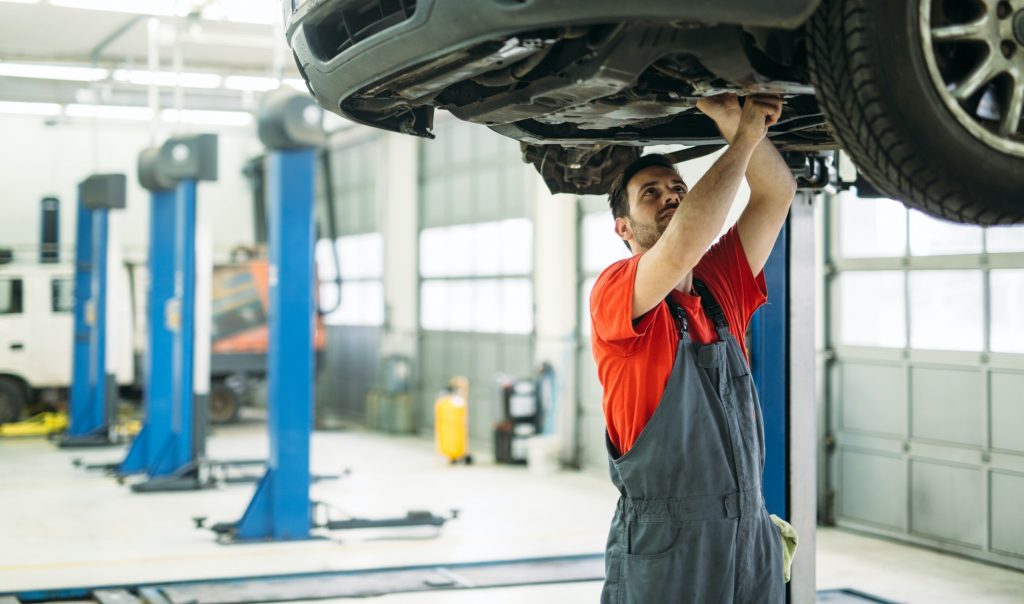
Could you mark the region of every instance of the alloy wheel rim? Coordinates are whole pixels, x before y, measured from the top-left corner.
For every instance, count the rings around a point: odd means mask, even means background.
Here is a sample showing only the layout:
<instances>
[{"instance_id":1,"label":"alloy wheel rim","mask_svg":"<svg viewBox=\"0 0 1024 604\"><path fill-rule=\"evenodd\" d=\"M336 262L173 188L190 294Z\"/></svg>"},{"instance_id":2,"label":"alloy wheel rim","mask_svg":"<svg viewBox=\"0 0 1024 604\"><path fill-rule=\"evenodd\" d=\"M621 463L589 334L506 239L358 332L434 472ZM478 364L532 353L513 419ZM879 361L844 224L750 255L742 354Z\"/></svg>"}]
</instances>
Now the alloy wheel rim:
<instances>
[{"instance_id":1,"label":"alloy wheel rim","mask_svg":"<svg viewBox=\"0 0 1024 604\"><path fill-rule=\"evenodd\" d=\"M988 146L1007 154L1024 158L1024 12L1024 0L920 0L919 9L920 34L928 70L936 90L959 124Z\"/></svg>"}]
</instances>

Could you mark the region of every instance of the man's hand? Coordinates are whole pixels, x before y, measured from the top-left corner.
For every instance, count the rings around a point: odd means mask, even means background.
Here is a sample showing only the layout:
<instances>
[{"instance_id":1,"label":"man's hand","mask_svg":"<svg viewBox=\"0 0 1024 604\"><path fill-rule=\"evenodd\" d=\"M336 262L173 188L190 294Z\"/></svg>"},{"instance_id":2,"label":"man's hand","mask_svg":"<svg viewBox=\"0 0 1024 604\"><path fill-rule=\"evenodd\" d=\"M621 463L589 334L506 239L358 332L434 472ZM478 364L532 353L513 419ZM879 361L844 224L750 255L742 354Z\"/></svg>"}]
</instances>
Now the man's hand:
<instances>
[{"instance_id":1,"label":"man's hand","mask_svg":"<svg viewBox=\"0 0 1024 604\"><path fill-rule=\"evenodd\" d=\"M743 106L739 124L736 134L731 144L742 141L755 145L765 138L769 126L774 125L778 120L781 114L782 102L781 98L774 96L755 95L747 98Z\"/></svg>"},{"instance_id":2,"label":"man's hand","mask_svg":"<svg viewBox=\"0 0 1024 604\"><path fill-rule=\"evenodd\" d=\"M781 97L774 95L751 95L746 97L742 108L736 95L730 93L699 99L695 106L713 120L728 142L732 144L743 125L744 137L751 137L750 141L755 143L766 136L767 128L779 120L783 103Z\"/></svg>"},{"instance_id":3,"label":"man's hand","mask_svg":"<svg viewBox=\"0 0 1024 604\"><path fill-rule=\"evenodd\" d=\"M699 99L695 105L698 109L713 120L729 141L734 136L739 123L742 110L736 94L727 93Z\"/></svg>"}]
</instances>

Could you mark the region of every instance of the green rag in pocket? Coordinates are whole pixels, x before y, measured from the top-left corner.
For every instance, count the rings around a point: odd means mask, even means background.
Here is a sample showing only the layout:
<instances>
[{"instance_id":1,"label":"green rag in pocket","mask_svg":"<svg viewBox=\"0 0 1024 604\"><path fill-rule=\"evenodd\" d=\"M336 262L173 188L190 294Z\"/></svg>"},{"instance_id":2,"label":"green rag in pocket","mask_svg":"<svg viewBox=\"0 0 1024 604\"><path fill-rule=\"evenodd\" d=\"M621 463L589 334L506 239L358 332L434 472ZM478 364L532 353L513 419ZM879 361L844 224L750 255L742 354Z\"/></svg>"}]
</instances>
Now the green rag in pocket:
<instances>
[{"instance_id":1,"label":"green rag in pocket","mask_svg":"<svg viewBox=\"0 0 1024 604\"><path fill-rule=\"evenodd\" d=\"M773 514L769 517L779 530L783 556L783 566L784 580L788 583L791 577L791 569L792 563L798 544L798 536L792 525Z\"/></svg>"}]
</instances>

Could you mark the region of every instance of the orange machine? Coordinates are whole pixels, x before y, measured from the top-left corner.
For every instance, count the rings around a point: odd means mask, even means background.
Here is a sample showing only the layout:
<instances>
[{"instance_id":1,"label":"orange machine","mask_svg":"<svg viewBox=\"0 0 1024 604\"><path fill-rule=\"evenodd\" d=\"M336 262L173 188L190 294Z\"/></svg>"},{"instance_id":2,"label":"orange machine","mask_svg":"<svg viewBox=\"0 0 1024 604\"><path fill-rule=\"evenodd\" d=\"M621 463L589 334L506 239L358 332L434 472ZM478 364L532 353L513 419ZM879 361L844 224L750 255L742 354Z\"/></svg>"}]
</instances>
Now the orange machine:
<instances>
[{"instance_id":1,"label":"orange machine","mask_svg":"<svg viewBox=\"0 0 1024 604\"><path fill-rule=\"evenodd\" d=\"M264 259L254 259L245 262L214 267L212 282L211 377L209 412L211 422L220 423L235 421L242 403L251 403L264 390L261 386L266 374L266 357L269 337L267 316L269 305L269 262ZM326 332L322 322L318 316L315 325L314 344L317 354L325 348Z\"/></svg>"},{"instance_id":2,"label":"orange machine","mask_svg":"<svg viewBox=\"0 0 1024 604\"><path fill-rule=\"evenodd\" d=\"M214 270L212 289L213 308L212 351L215 355L219 353L266 353L268 344L267 309L269 305L269 264L265 259L255 259L239 265L218 266ZM326 342L326 334L322 321L317 317L314 344L316 351L322 351Z\"/></svg>"}]
</instances>

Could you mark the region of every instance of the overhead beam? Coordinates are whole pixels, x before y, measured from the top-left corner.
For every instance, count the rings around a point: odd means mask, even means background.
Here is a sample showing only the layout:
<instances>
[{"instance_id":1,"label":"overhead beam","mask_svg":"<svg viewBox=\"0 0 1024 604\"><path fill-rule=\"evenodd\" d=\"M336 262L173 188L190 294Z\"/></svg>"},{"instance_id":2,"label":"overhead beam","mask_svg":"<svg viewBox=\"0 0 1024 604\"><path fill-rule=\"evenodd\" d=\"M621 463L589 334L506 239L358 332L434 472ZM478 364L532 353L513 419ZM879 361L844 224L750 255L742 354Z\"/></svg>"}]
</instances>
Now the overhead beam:
<instances>
[{"instance_id":1,"label":"overhead beam","mask_svg":"<svg viewBox=\"0 0 1024 604\"><path fill-rule=\"evenodd\" d=\"M90 61L94 66L99 63L101 53L108 47L129 31L138 23L147 18L145 15L137 15L130 18L101 40L91 51L89 55Z\"/></svg>"}]
</instances>

